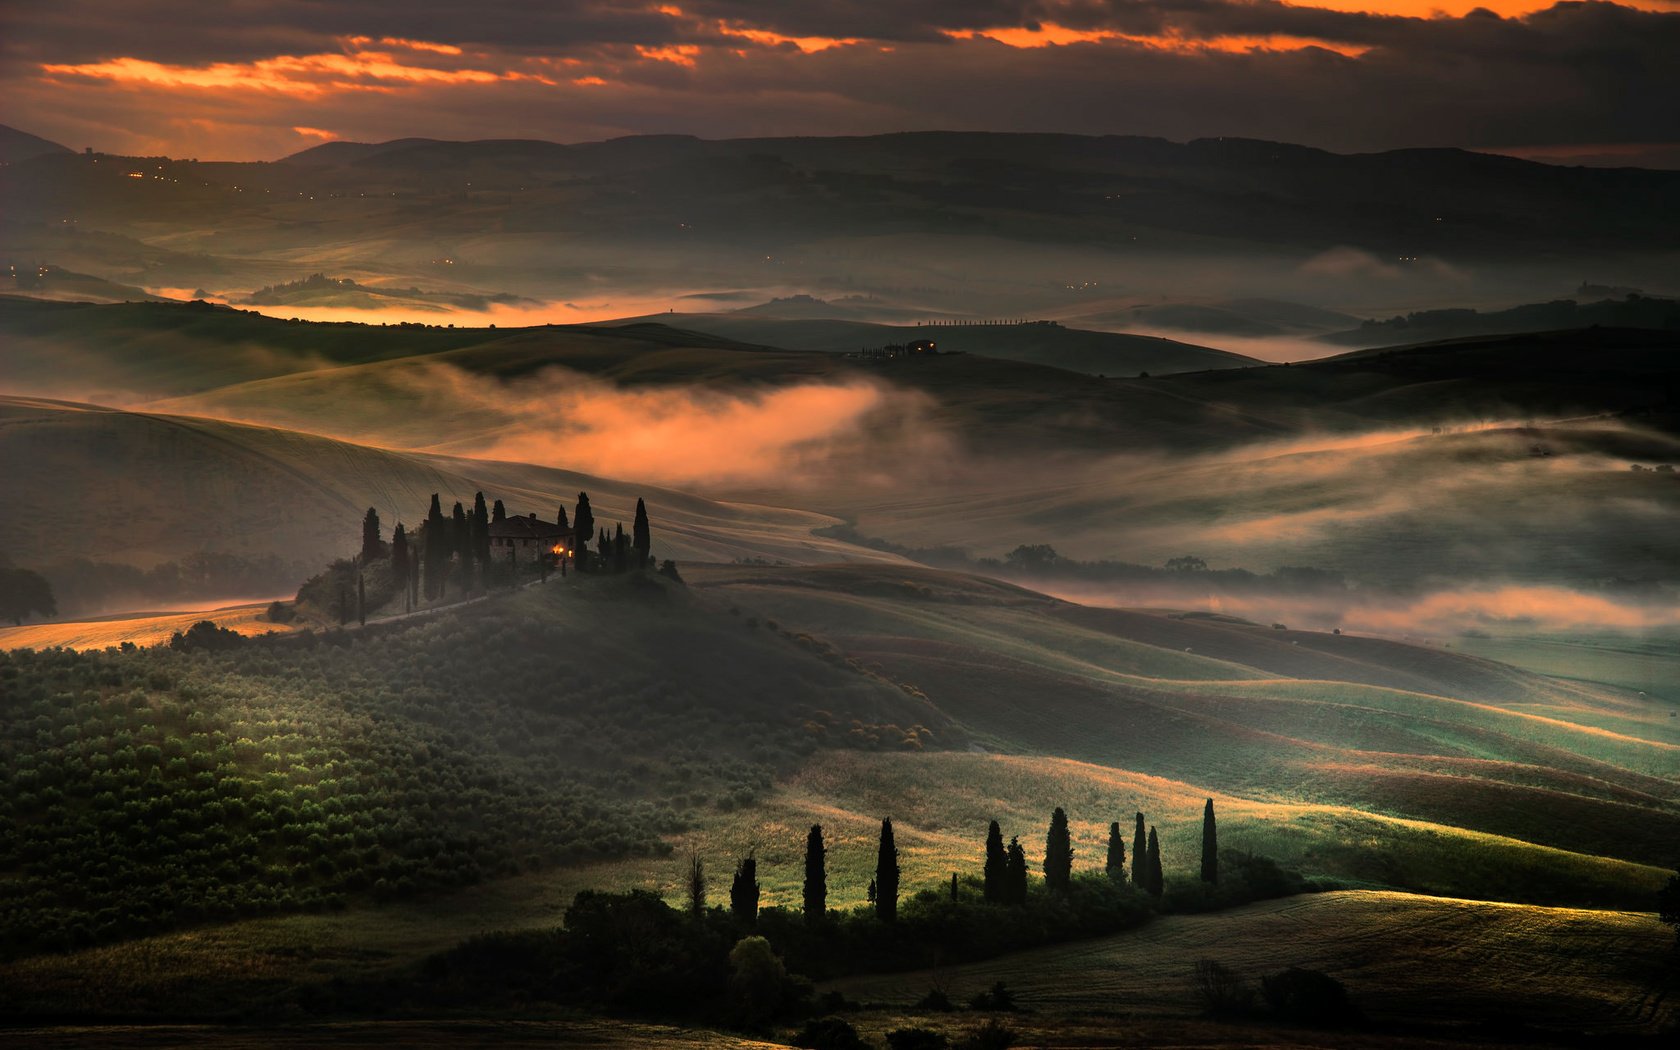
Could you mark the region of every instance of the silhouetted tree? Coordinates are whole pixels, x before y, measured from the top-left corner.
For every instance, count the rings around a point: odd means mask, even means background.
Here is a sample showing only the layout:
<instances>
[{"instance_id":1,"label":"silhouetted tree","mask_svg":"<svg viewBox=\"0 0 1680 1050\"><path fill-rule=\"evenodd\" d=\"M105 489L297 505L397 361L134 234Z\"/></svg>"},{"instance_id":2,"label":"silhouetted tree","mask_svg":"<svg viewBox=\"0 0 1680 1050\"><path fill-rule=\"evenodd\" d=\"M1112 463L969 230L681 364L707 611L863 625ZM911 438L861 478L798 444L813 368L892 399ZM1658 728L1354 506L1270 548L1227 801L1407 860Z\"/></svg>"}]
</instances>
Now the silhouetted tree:
<instances>
[{"instance_id":1,"label":"silhouetted tree","mask_svg":"<svg viewBox=\"0 0 1680 1050\"><path fill-rule=\"evenodd\" d=\"M952 902L958 901L958 873L953 871L951 875L950 884L950 898Z\"/></svg>"},{"instance_id":2,"label":"silhouetted tree","mask_svg":"<svg viewBox=\"0 0 1680 1050\"><path fill-rule=\"evenodd\" d=\"M1024 905L1027 897L1027 865L1024 852L1016 837L1012 837L1007 850L1007 874L1006 883L1008 896L1006 902L1015 905Z\"/></svg>"},{"instance_id":3,"label":"silhouetted tree","mask_svg":"<svg viewBox=\"0 0 1680 1050\"><path fill-rule=\"evenodd\" d=\"M1056 807L1053 812L1047 836L1046 851L1043 862L1046 887L1055 892L1064 892L1070 887L1073 851L1067 817L1062 807Z\"/></svg>"},{"instance_id":4,"label":"silhouetted tree","mask_svg":"<svg viewBox=\"0 0 1680 1050\"><path fill-rule=\"evenodd\" d=\"M825 850L821 825L813 825L808 834L805 856L805 868L803 894L804 916L808 924L819 924L826 916L826 889Z\"/></svg>"},{"instance_id":5,"label":"silhouetted tree","mask_svg":"<svg viewBox=\"0 0 1680 1050\"><path fill-rule=\"evenodd\" d=\"M425 594L428 599L436 599L442 595L449 554L447 533L448 525L442 513L439 495L434 492L422 533L425 574Z\"/></svg>"},{"instance_id":6,"label":"silhouetted tree","mask_svg":"<svg viewBox=\"0 0 1680 1050\"><path fill-rule=\"evenodd\" d=\"M391 564L393 576L397 579L403 581L405 586L408 579L408 574L409 553L407 535L404 526L399 522L395 529L391 543Z\"/></svg>"},{"instance_id":7,"label":"silhouetted tree","mask_svg":"<svg viewBox=\"0 0 1680 1050\"><path fill-rule=\"evenodd\" d=\"M730 891L731 913L736 922L744 928L753 928L756 924L760 895L760 887L756 877L756 859L752 852L739 862L733 878Z\"/></svg>"},{"instance_id":8,"label":"silhouetted tree","mask_svg":"<svg viewBox=\"0 0 1680 1050\"><path fill-rule=\"evenodd\" d=\"M452 550L464 567L471 559L471 532L463 505L458 500L453 507L451 525Z\"/></svg>"},{"instance_id":9,"label":"silhouetted tree","mask_svg":"<svg viewBox=\"0 0 1680 1050\"><path fill-rule=\"evenodd\" d=\"M1213 800L1208 797L1204 808L1202 833L1201 880L1208 883L1218 883L1218 851L1216 823Z\"/></svg>"},{"instance_id":10,"label":"silhouetted tree","mask_svg":"<svg viewBox=\"0 0 1680 1050\"><path fill-rule=\"evenodd\" d=\"M1158 839L1155 827L1150 825L1148 834L1146 860L1147 872L1147 884L1145 888L1152 896L1159 897L1163 894L1164 885Z\"/></svg>"},{"instance_id":11,"label":"silhouetted tree","mask_svg":"<svg viewBox=\"0 0 1680 1050\"><path fill-rule=\"evenodd\" d=\"M491 558L489 534L489 515L483 493L479 491L475 497L474 507L470 519L472 554L481 568L488 566Z\"/></svg>"},{"instance_id":12,"label":"silhouetted tree","mask_svg":"<svg viewBox=\"0 0 1680 1050\"><path fill-rule=\"evenodd\" d=\"M56 603L49 581L32 570L13 568L0 568L0 618L11 620L16 625L21 624L22 620L34 614L46 616L57 615Z\"/></svg>"},{"instance_id":13,"label":"silhouetted tree","mask_svg":"<svg viewBox=\"0 0 1680 1050\"><path fill-rule=\"evenodd\" d=\"M361 559L365 565L383 557L385 552L381 528L377 512L374 507L369 507L364 517L362 529Z\"/></svg>"},{"instance_id":14,"label":"silhouetted tree","mask_svg":"<svg viewBox=\"0 0 1680 1050\"><path fill-rule=\"evenodd\" d=\"M697 853L691 854L686 887L688 902L688 909L691 915L698 919L704 914L706 908L707 888L702 859Z\"/></svg>"},{"instance_id":15,"label":"silhouetted tree","mask_svg":"<svg viewBox=\"0 0 1680 1050\"><path fill-rule=\"evenodd\" d=\"M1110 826L1105 867L1105 872L1110 879L1119 882L1124 882L1126 877L1125 858L1125 846L1118 822L1112 822Z\"/></svg>"},{"instance_id":16,"label":"silhouetted tree","mask_svg":"<svg viewBox=\"0 0 1680 1050\"><path fill-rule=\"evenodd\" d=\"M614 571L621 573L626 570L628 563L628 541L621 522L616 524L615 531L611 545Z\"/></svg>"},{"instance_id":17,"label":"silhouetted tree","mask_svg":"<svg viewBox=\"0 0 1680 1050\"><path fill-rule=\"evenodd\" d=\"M574 543L577 566L580 570L588 570L590 558L589 544L595 535L594 520L587 493L580 491L573 515L573 524L575 539Z\"/></svg>"},{"instance_id":18,"label":"silhouetted tree","mask_svg":"<svg viewBox=\"0 0 1680 1050\"><path fill-rule=\"evenodd\" d=\"M1000 825L995 820L990 822L986 842L983 873L984 897L988 902L1005 903L1008 899L1007 883L1008 873L1008 856L1002 839Z\"/></svg>"},{"instance_id":19,"label":"silhouetted tree","mask_svg":"<svg viewBox=\"0 0 1680 1050\"><path fill-rule=\"evenodd\" d=\"M1676 872L1657 893L1658 914L1660 921L1674 927L1676 931L1676 949L1680 951L1680 867Z\"/></svg>"},{"instance_id":20,"label":"silhouetted tree","mask_svg":"<svg viewBox=\"0 0 1680 1050\"><path fill-rule=\"evenodd\" d=\"M876 908L878 917L885 923L895 922L900 870L891 819L884 819L881 828L875 881L876 889Z\"/></svg>"},{"instance_id":21,"label":"silhouetted tree","mask_svg":"<svg viewBox=\"0 0 1680 1050\"><path fill-rule=\"evenodd\" d=\"M491 524L496 524L504 522L506 518L506 512L502 499L498 499L494 501L492 509Z\"/></svg>"},{"instance_id":22,"label":"silhouetted tree","mask_svg":"<svg viewBox=\"0 0 1680 1050\"><path fill-rule=\"evenodd\" d=\"M1143 812L1136 812L1136 819L1132 855L1133 859L1131 881L1134 887L1147 891L1148 879L1146 844L1145 818Z\"/></svg>"},{"instance_id":23,"label":"silhouetted tree","mask_svg":"<svg viewBox=\"0 0 1680 1050\"><path fill-rule=\"evenodd\" d=\"M562 504L558 509L556 523L562 530L571 528L568 519L566 510Z\"/></svg>"},{"instance_id":24,"label":"silhouetted tree","mask_svg":"<svg viewBox=\"0 0 1680 1050\"><path fill-rule=\"evenodd\" d=\"M638 570L649 566L651 554L651 536L649 522L645 504L642 498L638 498L633 525L633 544L635 555L633 566Z\"/></svg>"}]
</instances>

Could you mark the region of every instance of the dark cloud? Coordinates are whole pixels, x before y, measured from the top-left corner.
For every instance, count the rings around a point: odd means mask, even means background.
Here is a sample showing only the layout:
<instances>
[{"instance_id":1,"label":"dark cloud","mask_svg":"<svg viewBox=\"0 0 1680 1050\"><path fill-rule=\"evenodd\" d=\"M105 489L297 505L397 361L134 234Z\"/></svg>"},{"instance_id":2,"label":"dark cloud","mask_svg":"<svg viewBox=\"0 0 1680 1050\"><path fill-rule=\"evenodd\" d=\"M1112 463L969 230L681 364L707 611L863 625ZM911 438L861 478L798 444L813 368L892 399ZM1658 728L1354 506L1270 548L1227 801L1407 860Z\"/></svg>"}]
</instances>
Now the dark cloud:
<instances>
[{"instance_id":1,"label":"dark cloud","mask_svg":"<svg viewBox=\"0 0 1680 1050\"><path fill-rule=\"evenodd\" d=\"M209 15L198 0L152 0L141 15L129 0L77 0L55 4L0 4L0 87L8 93L8 123L112 148L220 155L277 155L306 145L291 128L303 125L351 138L524 136L572 140L642 132L684 132L709 136L851 133L936 128L1264 137L1352 150L1412 145L1532 146L1680 141L1680 15L1595 2L1562 4L1518 18L1483 12L1437 19L1336 11L1264 0L806 0L696 0L666 4L412 0L400 4L285 1L233 5ZM136 59L172 66L259 63L279 56L354 55L390 52L405 68L472 72L474 77L401 80L351 62L283 73L322 85L318 91L163 83L61 72L44 79L40 68ZM1027 26L1130 36L1058 47L1014 47L971 33ZM1222 50L1183 43L1279 39L1277 49ZM863 40L807 53L775 37ZM461 47L455 56L378 42L388 37ZM1299 45L1319 40L1336 51Z\"/></svg>"}]
</instances>

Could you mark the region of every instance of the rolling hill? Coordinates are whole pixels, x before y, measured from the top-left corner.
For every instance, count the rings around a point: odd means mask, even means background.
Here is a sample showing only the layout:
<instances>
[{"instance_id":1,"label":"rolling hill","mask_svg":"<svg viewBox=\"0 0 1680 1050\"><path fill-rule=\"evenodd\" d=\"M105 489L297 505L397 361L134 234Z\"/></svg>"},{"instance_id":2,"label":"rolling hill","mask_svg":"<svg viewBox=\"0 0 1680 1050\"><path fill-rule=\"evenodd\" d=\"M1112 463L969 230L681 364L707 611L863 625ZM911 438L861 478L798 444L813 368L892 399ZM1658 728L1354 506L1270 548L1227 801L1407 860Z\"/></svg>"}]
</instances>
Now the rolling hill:
<instances>
[{"instance_id":1,"label":"rolling hill","mask_svg":"<svg viewBox=\"0 0 1680 1050\"><path fill-rule=\"evenodd\" d=\"M772 303L767 310L713 314L662 314L630 319L626 323L657 323L712 334L743 343L755 343L793 350L843 353L933 338L944 352L970 353L1037 364L1094 375L1164 374L1252 366L1260 362L1246 356L1161 338L1085 330L1052 324L946 325L935 327L886 325L844 320L776 317Z\"/></svg>"},{"instance_id":2,"label":"rolling hill","mask_svg":"<svg viewBox=\"0 0 1680 1050\"><path fill-rule=\"evenodd\" d=\"M811 535L811 530L833 519L804 512L714 502L674 491L530 465L423 455L338 442L302 433L199 418L126 412L85 405L20 398L0 398L0 452L14 494L0 523L0 541L19 564L39 565L79 555L144 565L203 549L272 553L318 565L356 548L362 514L371 505L390 523L420 520L433 493L470 504L476 491L504 500L512 513L536 512L548 520L563 502L569 507L580 490L589 490L599 521L631 520L636 499L645 495L659 521L657 550L680 561L748 557L812 560L892 558ZM68 516L88 524L78 529L42 530L37 523Z\"/></svg>"},{"instance_id":3,"label":"rolling hill","mask_svg":"<svg viewBox=\"0 0 1680 1050\"><path fill-rule=\"evenodd\" d=\"M754 849L768 905L798 901L803 830L818 821L828 830L830 902L848 907L863 901L880 816L894 817L907 889L944 884L951 870L976 870L987 818L1023 837L1036 871L1039 835L1050 806L1068 807L1079 868L1098 865L1107 822L1142 810L1159 829L1169 882L1193 881L1203 797L1217 800L1222 840L1349 886L1451 896L1459 900L1364 892L1302 898L1221 916L1166 919L1136 935L961 969L962 988L995 974L1059 1010L1085 1009L1024 974L1042 959L1094 960L1152 943L1180 963L1215 929L1225 960L1252 976L1262 958L1328 968L1356 986L1390 977L1372 944L1433 958L1416 936L1478 956L1500 943L1522 947L1514 972L1564 973L1580 995L1612 995L1633 1013L1599 1012L1574 999L1553 1002L1548 1022L1648 1026L1631 980L1581 958L1577 943L1612 944L1630 960L1650 958L1661 932L1637 911L1662 878L1680 817L1679 738L1663 702L1617 688L1549 679L1459 654L1374 639L1274 630L1215 620L1088 609L986 579L905 567L780 568L691 566L689 589L577 576L414 623L385 625L340 645L260 644L230 653L6 657L40 717L71 717L79 705L102 704L101 731L173 738L187 696L204 740L182 736L189 787L193 756L229 740L234 762L215 777L251 782L243 812L337 798L321 812L336 867L298 876L298 887L340 894L342 910L300 915L295 901L259 918L224 913L195 930L0 964L8 1007L35 1013L80 1000L95 1014L126 1015L141 1004L258 1001L336 980L392 977L474 931L546 927L580 887L643 887L677 898L689 850L718 872ZM430 898L380 897L334 881L364 865L397 863L352 846L370 798L419 827L413 877L441 884ZM473 805L474 856L502 858L504 832L516 825L533 860L460 868L462 803ZM1139 985L1139 1003L1168 1013L1184 1009L1176 963ZM1498 988L1471 976L1430 1017L1462 1020ZM924 991L914 975L845 985L891 1004ZM1418 977L1369 1000L1380 1012L1403 1011L1436 986ZM136 677L150 702L123 715L94 685ZM1278 959L1277 931L1300 920L1320 932L1291 940L1295 958ZM1611 910L1566 912L1468 903L1461 898ZM182 828L199 800L170 795ZM50 769L68 756L31 750ZM319 789L328 769L344 788Z\"/></svg>"}]
</instances>

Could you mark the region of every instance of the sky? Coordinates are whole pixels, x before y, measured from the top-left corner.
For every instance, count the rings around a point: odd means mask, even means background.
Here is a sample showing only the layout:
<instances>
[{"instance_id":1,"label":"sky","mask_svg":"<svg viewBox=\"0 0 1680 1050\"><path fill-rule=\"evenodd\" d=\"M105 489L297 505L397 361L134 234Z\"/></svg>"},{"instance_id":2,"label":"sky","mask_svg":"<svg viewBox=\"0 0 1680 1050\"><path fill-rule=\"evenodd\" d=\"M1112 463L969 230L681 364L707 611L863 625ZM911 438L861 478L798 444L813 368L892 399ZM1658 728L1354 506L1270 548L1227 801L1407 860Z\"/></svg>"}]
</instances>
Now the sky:
<instances>
[{"instance_id":1,"label":"sky","mask_svg":"<svg viewBox=\"0 0 1680 1050\"><path fill-rule=\"evenodd\" d=\"M1680 0L1548 3L1543 0L1120 0L542 0L232 0L212 5L199 0L0 0L0 121L79 149L224 160L271 160L329 140L532 138L574 143L648 132L720 137L863 134L936 129L1155 135L1178 140L1221 135L1273 139L1344 151L1458 145L1562 162L1680 165Z\"/></svg>"}]
</instances>

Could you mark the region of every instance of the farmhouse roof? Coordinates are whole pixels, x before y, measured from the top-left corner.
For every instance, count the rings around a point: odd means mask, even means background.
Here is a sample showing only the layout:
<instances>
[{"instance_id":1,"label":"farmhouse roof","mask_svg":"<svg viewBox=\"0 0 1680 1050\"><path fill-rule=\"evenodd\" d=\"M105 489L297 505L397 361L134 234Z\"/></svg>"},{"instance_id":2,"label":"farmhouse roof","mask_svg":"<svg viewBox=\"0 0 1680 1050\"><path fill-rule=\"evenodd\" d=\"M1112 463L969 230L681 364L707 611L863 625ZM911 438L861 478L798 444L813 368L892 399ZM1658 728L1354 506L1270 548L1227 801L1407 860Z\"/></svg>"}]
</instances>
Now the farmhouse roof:
<instances>
[{"instance_id":1,"label":"farmhouse roof","mask_svg":"<svg viewBox=\"0 0 1680 1050\"><path fill-rule=\"evenodd\" d=\"M558 539L572 535L572 530L553 523L539 520L533 515L527 516L510 516L499 522L493 522L489 528L489 537L494 538L529 539Z\"/></svg>"}]
</instances>

